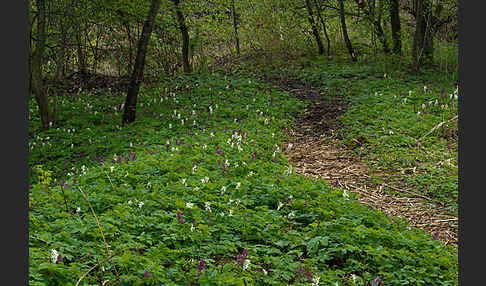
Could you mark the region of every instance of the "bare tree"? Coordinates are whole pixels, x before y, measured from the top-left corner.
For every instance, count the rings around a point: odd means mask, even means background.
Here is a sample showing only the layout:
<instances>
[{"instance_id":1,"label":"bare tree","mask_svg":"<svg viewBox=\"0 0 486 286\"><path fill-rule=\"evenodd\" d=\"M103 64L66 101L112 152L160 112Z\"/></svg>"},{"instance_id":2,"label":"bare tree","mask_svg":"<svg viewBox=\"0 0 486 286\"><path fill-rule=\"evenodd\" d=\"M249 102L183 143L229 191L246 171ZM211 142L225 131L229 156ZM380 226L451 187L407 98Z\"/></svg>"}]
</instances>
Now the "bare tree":
<instances>
[{"instance_id":1,"label":"bare tree","mask_svg":"<svg viewBox=\"0 0 486 286\"><path fill-rule=\"evenodd\" d=\"M390 20L392 32L393 46L393 53L397 55L401 55L402 44L401 41L401 25L399 11L399 0L390 0L390 5L389 10L390 16Z\"/></svg>"},{"instance_id":2,"label":"bare tree","mask_svg":"<svg viewBox=\"0 0 486 286\"><path fill-rule=\"evenodd\" d=\"M237 17L235 7L235 2L236 1L232 0L232 9L233 27L234 31L235 43L236 48L237 56L240 56L240 44L238 34L238 30Z\"/></svg>"},{"instance_id":3,"label":"bare tree","mask_svg":"<svg viewBox=\"0 0 486 286\"><path fill-rule=\"evenodd\" d=\"M156 16L160 7L161 0L152 0L149 12L142 29L142 33L138 43L138 47L137 54L130 82L128 89L122 121L123 125L133 122L135 119L137 102L140 85L143 79L143 74L148 43L152 32Z\"/></svg>"},{"instance_id":4,"label":"bare tree","mask_svg":"<svg viewBox=\"0 0 486 286\"><path fill-rule=\"evenodd\" d=\"M327 34L326 24L323 17L322 16L321 12L322 8L320 3L318 0L314 0L314 3L316 7L316 11L319 19L321 22L323 28L323 32L326 38L327 42L327 54L329 57L330 53L330 39L328 33Z\"/></svg>"},{"instance_id":5,"label":"bare tree","mask_svg":"<svg viewBox=\"0 0 486 286\"><path fill-rule=\"evenodd\" d=\"M182 36L182 53L184 72L188 73L192 72L192 68L189 62L189 43L190 37L189 39L188 29L185 22L184 16L181 9L180 4L180 0L173 0L173 2L175 6L175 8L177 19Z\"/></svg>"},{"instance_id":6,"label":"bare tree","mask_svg":"<svg viewBox=\"0 0 486 286\"><path fill-rule=\"evenodd\" d=\"M36 0L37 12L37 40L35 44L35 49L33 52L31 63L31 87L39 108L42 127L45 129L49 129L50 116L48 95L43 83L42 71L47 34L46 33L46 9L44 0Z\"/></svg>"},{"instance_id":7,"label":"bare tree","mask_svg":"<svg viewBox=\"0 0 486 286\"><path fill-rule=\"evenodd\" d=\"M308 13L308 19L312 29L312 31L316 40L316 42L318 46L318 52L321 56L324 52L322 41L319 34L316 24L314 20L312 8L310 1L311 0L305 0Z\"/></svg>"},{"instance_id":8,"label":"bare tree","mask_svg":"<svg viewBox=\"0 0 486 286\"><path fill-rule=\"evenodd\" d=\"M340 15L341 25L342 31L346 46L351 57L352 61L357 61L357 59L354 53L351 42L348 35L346 25L345 19L344 0L338 0L339 4L340 11Z\"/></svg>"}]
</instances>

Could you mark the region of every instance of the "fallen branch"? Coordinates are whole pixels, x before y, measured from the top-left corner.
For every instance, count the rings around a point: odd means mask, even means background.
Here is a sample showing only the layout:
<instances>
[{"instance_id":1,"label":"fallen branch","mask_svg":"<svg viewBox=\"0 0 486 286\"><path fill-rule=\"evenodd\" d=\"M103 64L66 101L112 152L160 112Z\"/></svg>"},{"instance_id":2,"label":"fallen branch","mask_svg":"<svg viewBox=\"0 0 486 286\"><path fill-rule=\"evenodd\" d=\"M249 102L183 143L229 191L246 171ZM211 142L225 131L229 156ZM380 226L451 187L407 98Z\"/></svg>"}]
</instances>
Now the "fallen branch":
<instances>
[{"instance_id":1,"label":"fallen branch","mask_svg":"<svg viewBox=\"0 0 486 286\"><path fill-rule=\"evenodd\" d=\"M111 180L111 179L105 169L104 171L107 177L108 178L111 185L114 191L116 192L116 189L113 184Z\"/></svg>"},{"instance_id":2,"label":"fallen branch","mask_svg":"<svg viewBox=\"0 0 486 286\"><path fill-rule=\"evenodd\" d=\"M80 191L83 196L87 202L94 217L96 221L101 235L108 254L110 260L113 266L118 283L119 281L119 277L118 272L114 263L111 259L111 253L108 245L105 238L101 227L99 221L93 208L87 196L82 190L83 189L79 188Z\"/></svg>"},{"instance_id":3,"label":"fallen branch","mask_svg":"<svg viewBox=\"0 0 486 286\"><path fill-rule=\"evenodd\" d=\"M435 126L429 131L419 139L418 138L417 143L427 136L432 133L437 129L446 124L454 120L458 119L458 115L457 115L452 118L446 121L441 122Z\"/></svg>"},{"instance_id":4,"label":"fallen branch","mask_svg":"<svg viewBox=\"0 0 486 286\"><path fill-rule=\"evenodd\" d=\"M114 254L112 254L103 260L99 262L92 267L80 277L75 285L76 286L78 286L81 281L93 270L100 265L108 260L111 260L111 258L122 253L126 251L125 249Z\"/></svg>"}]
</instances>

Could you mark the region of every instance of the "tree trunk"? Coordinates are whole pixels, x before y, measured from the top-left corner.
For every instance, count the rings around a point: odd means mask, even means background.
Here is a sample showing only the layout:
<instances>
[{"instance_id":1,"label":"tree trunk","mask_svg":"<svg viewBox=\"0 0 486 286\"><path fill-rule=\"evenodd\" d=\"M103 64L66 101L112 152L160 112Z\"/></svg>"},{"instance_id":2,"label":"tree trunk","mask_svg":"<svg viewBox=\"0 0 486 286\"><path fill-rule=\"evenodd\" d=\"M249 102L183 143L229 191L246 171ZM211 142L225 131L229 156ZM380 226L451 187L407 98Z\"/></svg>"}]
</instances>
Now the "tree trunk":
<instances>
[{"instance_id":1,"label":"tree trunk","mask_svg":"<svg viewBox=\"0 0 486 286\"><path fill-rule=\"evenodd\" d=\"M401 52L402 47L401 38L401 26L399 12L399 0L390 0L390 20L392 32L393 46L393 53L397 55L401 55L402 51Z\"/></svg>"},{"instance_id":2,"label":"tree trunk","mask_svg":"<svg viewBox=\"0 0 486 286\"><path fill-rule=\"evenodd\" d=\"M142 30L142 34L139 40L137 54L125 103L124 113L122 119L122 125L124 125L133 122L135 119L137 102L140 85L143 79L143 74L148 43L149 41L154 24L156 16L160 7L161 0L152 0L150 9Z\"/></svg>"},{"instance_id":3,"label":"tree trunk","mask_svg":"<svg viewBox=\"0 0 486 286\"><path fill-rule=\"evenodd\" d=\"M346 46L351 57L352 61L357 61L357 59L354 53L351 42L348 35L346 25L345 18L344 3L343 1L345 0L339 0L340 12L340 16L342 31Z\"/></svg>"},{"instance_id":4,"label":"tree trunk","mask_svg":"<svg viewBox=\"0 0 486 286\"><path fill-rule=\"evenodd\" d=\"M308 13L308 19L310 24L312 28L312 31L316 40L316 42L318 46L318 52L321 56L324 52L322 41L319 34L316 24L314 20L311 3L310 4L310 0L305 0Z\"/></svg>"},{"instance_id":5,"label":"tree trunk","mask_svg":"<svg viewBox=\"0 0 486 286\"><path fill-rule=\"evenodd\" d=\"M81 23L79 23L76 33L77 50L78 62L78 70L82 75L86 75L87 73L87 65L84 52L83 50L82 35Z\"/></svg>"},{"instance_id":6,"label":"tree trunk","mask_svg":"<svg viewBox=\"0 0 486 286\"><path fill-rule=\"evenodd\" d=\"M381 21L377 20L375 20L374 23L376 34L380 41L382 45L384 53L387 54L389 54L390 53L390 49L388 45L388 43L381 24Z\"/></svg>"},{"instance_id":7,"label":"tree trunk","mask_svg":"<svg viewBox=\"0 0 486 286\"><path fill-rule=\"evenodd\" d=\"M240 55L240 46L238 34L237 18L235 8L235 2L236 1L232 0L232 12L233 24L235 40L236 51L238 58Z\"/></svg>"},{"instance_id":8,"label":"tree trunk","mask_svg":"<svg viewBox=\"0 0 486 286\"><path fill-rule=\"evenodd\" d=\"M192 72L192 68L189 61L189 39L190 41L187 25L186 27L184 16L181 9L179 5L180 1L181 0L173 0L175 7L177 19L182 36L182 52L183 62L184 72L186 73L190 73Z\"/></svg>"},{"instance_id":9,"label":"tree trunk","mask_svg":"<svg viewBox=\"0 0 486 286\"><path fill-rule=\"evenodd\" d=\"M414 63L415 69L419 70L422 64L430 64L433 60L433 51L432 24L431 9L430 4L428 0L415 0L415 4L416 26L413 44L412 48L412 52Z\"/></svg>"},{"instance_id":10,"label":"tree trunk","mask_svg":"<svg viewBox=\"0 0 486 286\"><path fill-rule=\"evenodd\" d=\"M318 17L320 20L323 27L323 32L326 38L327 42L327 55L330 56L330 39L326 29L326 25L324 20L321 14L321 7L318 1L319 0L314 0L314 4L315 4Z\"/></svg>"},{"instance_id":11,"label":"tree trunk","mask_svg":"<svg viewBox=\"0 0 486 286\"><path fill-rule=\"evenodd\" d=\"M32 92L34 93L39 109L42 127L45 129L49 129L50 114L49 116L48 95L43 84L42 70L44 53L46 38L46 17L45 4L44 0L36 0L38 12L37 29L37 40L35 44L35 50L33 53L31 65L31 81Z\"/></svg>"}]
</instances>

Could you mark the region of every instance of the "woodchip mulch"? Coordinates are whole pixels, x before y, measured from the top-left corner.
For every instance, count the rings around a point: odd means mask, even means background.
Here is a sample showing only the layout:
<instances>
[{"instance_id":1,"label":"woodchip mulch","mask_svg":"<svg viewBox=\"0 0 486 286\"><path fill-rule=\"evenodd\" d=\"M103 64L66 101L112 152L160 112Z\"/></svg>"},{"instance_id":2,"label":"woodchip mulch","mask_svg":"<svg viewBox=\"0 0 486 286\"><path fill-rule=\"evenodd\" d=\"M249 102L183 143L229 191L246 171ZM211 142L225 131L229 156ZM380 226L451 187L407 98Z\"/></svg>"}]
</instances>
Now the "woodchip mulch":
<instances>
[{"instance_id":1,"label":"woodchip mulch","mask_svg":"<svg viewBox=\"0 0 486 286\"><path fill-rule=\"evenodd\" d=\"M335 96L332 100L326 99L311 84L287 77L267 78L267 80L302 99L312 103L301 118L297 119L295 128L287 131L291 139L285 146L284 154L292 164L296 172L311 178L323 178L338 187L359 195L357 201L395 217L406 218L411 227L420 228L446 244L458 244L458 215L450 215L440 203L422 194L418 191L407 189L407 185L390 182L390 174L372 174L364 159L352 154L340 141L334 134L340 128L337 118L344 113L349 104L343 97ZM380 177L385 183L374 183L371 178ZM396 174L400 176L406 176L406 174Z\"/></svg>"}]
</instances>

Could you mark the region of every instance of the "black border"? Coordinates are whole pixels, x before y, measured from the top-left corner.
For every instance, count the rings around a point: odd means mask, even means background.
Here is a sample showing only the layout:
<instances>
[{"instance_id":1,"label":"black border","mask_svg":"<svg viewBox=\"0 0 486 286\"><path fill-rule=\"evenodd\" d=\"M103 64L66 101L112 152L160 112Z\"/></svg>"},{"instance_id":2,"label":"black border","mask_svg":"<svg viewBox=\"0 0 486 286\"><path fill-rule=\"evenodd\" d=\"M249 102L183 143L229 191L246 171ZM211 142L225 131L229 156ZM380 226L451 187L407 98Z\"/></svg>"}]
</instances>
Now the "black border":
<instances>
[{"instance_id":1,"label":"black border","mask_svg":"<svg viewBox=\"0 0 486 286\"><path fill-rule=\"evenodd\" d=\"M15 281L6 285L28 285L28 255L28 178L27 174L28 150L28 123L27 119L28 101L28 53L29 49L28 32L28 18L29 0L3 1L2 13L0 25L3 29L2 54L2 90L4 103L1 121L4 127L2 144L3 154L3 163L2 190L4 206L1 213L3 220L3 245L7 252L4 256L4 262L8 262L7 267L3 267L2 283L11 279ZM459 153L459 285L480 285L482 280L483 262L475 263L476 258L481 259L481 249L477 248L483 242L482 230L484 213L482 213L484 200L475 197L483 192L481 180L483 159L477 155L481 153L483 126L485 119L482 115L484 111L484 105L471 103L483 97L482 90L485 79L482 71L485 67L479 57L483 55L485 48L481 41L484 15L486 10L476 6L485 2L461 0L459 6ZM465 134L470 134L470 140L466 139ZM478 179L475 183L472 178ZM476 162L479 167L475 168Z\"/></svg>"},{"instance_id":2,"label":"black border","mask_svg":"<svg viewBox=\"0 0 486 286\"><path fill-rule=\"evenodd\" d=\"M4 254L4 261L6 266L2 267L3 273L1 280L4 285L29 285L28 260L29 255L28 240L28 158L28 122L27 118L28 102L28 55L29 51L28 30L28 10L29 4L28 0L16 1L3 1L1 10L0 25L3 31L2 35L1 54L2 77L0 91L2 95L2 104L1 121L3 126L2 147L2 174L1 189L3 206L0 214L3 220L2 235ZM8 283L11 279L14 283Z\"/></svg>"},{"instance_id":3,"label":"black border","mask_svg":"<svg viewBox=\"0 0 486 286\"><path fill-rule=\"evenodd\" d=\"M484 184L481 180L485 175L482 167L484 163L483 156L479 156L483 151L484 142L481 136L484 132L485 114L485 105L478 102L485 97L481 92L484 88L485 79L484 72L484 45L478 36L483 35L484 23L484 1L474 1L462 0L459 4L459 119L459 150L458 155L459 167L458 171L459 183L459 285L485 285L483 274L484 268L481 254L484 250L484 238L481 234L484 224ZM464 136L469 133L469 140Z\"/></svg>"}]
</instances>

